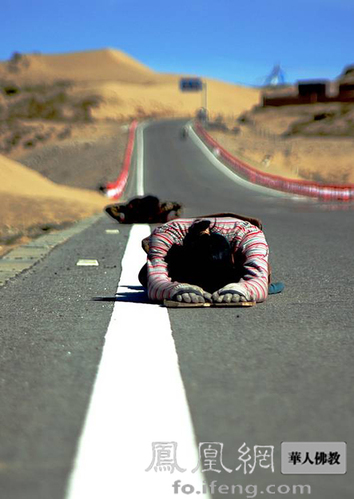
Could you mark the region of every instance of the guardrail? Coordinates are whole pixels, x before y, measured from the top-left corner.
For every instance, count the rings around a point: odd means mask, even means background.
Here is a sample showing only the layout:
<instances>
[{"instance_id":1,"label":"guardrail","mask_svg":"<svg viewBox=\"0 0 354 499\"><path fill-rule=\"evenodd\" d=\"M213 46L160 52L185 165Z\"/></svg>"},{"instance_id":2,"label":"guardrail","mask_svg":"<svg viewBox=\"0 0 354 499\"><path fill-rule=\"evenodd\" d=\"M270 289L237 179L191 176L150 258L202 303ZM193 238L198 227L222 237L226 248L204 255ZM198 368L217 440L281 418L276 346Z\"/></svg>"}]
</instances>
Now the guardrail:
<instances>
[{"instance_id":1,"label":"guardrail","mask_svg":"<svg viewBox=\"0 0 354 499\"><path fill-rule=\"evenodd\" d=\"M126 148L123 163L122 169L116 181L106 184L105 189L106 196L113 199L118 199L121 195L126 185L128 178L132 155L134 147L135 135L135 131L139 122L135 119L131 124L129 130L128 142Z\"/></svg>"},{"instance_id":2,"label":"guardrail","mask_svg":"<svg viewBox=\"0 0 354 499\"><path fill-rule=\"evenodd\" d=\"M290 179L263 172L253 167L233 156L214 139L206 131L199 122L194 122L194 129L207 145L218 150L218 156L222 157L241 177L255 184L282 191L300 195L313 197L329 201L333 200L348 201L354 200L354 184L341 185L323 184L310 181Z\"/></svg>"}]
</instances>

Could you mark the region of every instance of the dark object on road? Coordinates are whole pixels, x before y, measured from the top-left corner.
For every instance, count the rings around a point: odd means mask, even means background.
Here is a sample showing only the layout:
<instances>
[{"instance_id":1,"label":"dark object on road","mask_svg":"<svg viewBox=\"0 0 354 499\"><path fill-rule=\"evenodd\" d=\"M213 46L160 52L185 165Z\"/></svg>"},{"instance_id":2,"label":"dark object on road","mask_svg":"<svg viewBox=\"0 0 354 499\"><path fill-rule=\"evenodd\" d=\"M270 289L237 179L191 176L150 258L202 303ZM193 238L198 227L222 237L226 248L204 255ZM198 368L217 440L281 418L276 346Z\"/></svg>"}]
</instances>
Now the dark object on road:
<instances>
[{"instance_id":1,"label":"dark object on road","mask_svg":"<svg viewBox=\"0 0 354 499\"><path fill-rule=\"evenodd\" d=\"M149 195L142 197L137 197L132 199L126 204L117 204L106 206L105 211L108 215L120 223L130 224L135 223L166 223L166 222L180 217L183 206L179 203L170 201L161 202L156 196Z\"/></svg>"},{"instance_id":2,"label":"dark object on road","mask_svg":"<svg viewBox=\"0 0 354 499\"><path fill-rule=\"evenodd\" d=\"M185 126L181 129L180 134L181 138L184 139L188 138L189 133L188 130L187 126Z\"/></svg>"},{"instance_id":3,"label":"dark object on road","mask_svg":"<svg viewBox=\"0 0 354 499\"><path fill-rule=\"evenodd\" d=\"M205 124L208 120L208 112L206 108L202 107L197 111L196 118L200 121Z\"/></svg>"}]
</instances>

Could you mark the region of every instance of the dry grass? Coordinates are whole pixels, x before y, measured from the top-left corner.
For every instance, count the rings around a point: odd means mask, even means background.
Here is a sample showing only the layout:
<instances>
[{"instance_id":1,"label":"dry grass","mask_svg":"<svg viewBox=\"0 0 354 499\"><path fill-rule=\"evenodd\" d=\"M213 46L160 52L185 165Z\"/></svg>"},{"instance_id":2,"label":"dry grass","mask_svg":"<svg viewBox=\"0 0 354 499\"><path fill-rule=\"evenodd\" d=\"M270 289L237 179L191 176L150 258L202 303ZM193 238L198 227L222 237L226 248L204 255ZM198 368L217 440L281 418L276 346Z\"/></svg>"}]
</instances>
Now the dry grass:
<instances>
[{"instance_id":1,"label":"dry grass","mask_svg":"<svg viewBox=\"0 0 354 499\"><path fill-rule=\"evenodd\" d=\"M210 134L224 147L234 155L265 172L290 178L310 180L325 183L343 184L354 183L354 129L353 125L354 111L354 106L335 104L304 106L289 106L281 108L255 108L243 114L236 120L229 120L221 116L215 126L210 130Z\"/></svg>"}]
</instances>

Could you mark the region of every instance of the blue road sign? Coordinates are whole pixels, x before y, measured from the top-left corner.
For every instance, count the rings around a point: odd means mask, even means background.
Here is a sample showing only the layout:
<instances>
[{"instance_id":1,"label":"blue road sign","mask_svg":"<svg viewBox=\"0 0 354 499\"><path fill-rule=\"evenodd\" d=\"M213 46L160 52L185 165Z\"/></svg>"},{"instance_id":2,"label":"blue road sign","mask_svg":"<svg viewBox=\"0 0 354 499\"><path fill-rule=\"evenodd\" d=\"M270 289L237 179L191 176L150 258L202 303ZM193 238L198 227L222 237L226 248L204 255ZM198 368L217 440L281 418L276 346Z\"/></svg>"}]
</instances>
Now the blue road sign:
<instances>
[{"instance_id":1,"label":"blue road sign","mask_svg":"<svg viewBox=\"0 0 354 499\"><path fill-rule=\"evenodd\" d=\"M180 80L180 90L183 91L201 91L203 87L202 79L198 78L183 78L181 79Z\"/></svg>"}]
</instances>

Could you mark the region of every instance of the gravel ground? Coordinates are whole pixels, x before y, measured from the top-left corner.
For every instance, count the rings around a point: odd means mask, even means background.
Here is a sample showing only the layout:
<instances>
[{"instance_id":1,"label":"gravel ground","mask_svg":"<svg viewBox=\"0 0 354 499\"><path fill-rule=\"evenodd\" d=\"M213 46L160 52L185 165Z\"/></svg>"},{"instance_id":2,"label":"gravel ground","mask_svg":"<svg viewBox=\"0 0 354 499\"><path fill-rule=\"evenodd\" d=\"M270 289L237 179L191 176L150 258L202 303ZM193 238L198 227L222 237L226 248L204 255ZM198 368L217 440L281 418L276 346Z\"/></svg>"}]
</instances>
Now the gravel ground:
<instances>
[{"instance_id":1,"label":"gravel ground","mask_svg":"<svg viewBox=\"0 0 354 499\"><path fill-rule=\"evenodd\" d=\"M15 159L24 165L40 173L54 182L63 185L93 190L97 190L99 185L116 179L122 166L128 134L128 129L120 124L113 124L105 128L103 135L97 124L96 129L97 133L95 136L95 128L91 127L85 132L85 128L72 138L50 144L18 156Z\"/></svg>"}]
</instances>

